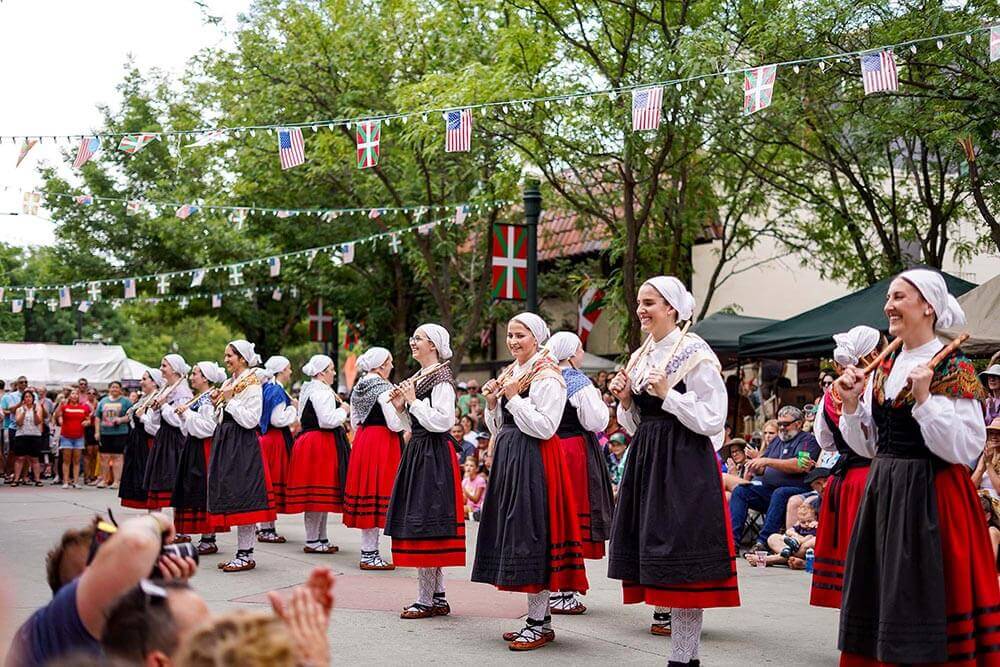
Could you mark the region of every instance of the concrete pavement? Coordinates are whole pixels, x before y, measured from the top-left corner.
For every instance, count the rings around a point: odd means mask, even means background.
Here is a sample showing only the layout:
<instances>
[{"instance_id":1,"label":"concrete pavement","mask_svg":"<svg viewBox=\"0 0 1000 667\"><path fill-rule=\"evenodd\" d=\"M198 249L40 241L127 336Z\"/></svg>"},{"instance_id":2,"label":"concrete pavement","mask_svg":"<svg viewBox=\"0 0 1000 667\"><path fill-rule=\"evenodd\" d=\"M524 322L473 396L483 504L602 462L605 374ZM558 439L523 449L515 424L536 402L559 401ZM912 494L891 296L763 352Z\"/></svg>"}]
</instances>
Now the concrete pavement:
<instances>
[{"instance_id":1,"label":"concrete pavement","mask_svg":"<svg viewBox=\"0 0 1000 667\"><path fill-rule=\"evenodd\" d=\"M220 554L203 559L201 570L191 583L204 596L212 610L266 609L265 593L301 584L312 566L323 563L337 571L336 606L330 629L331 652L336 663L394 665L436 662L476 664L666 664L671 639L649 635L650 607L621 605L619 583L606 578L606 562L587 562L592 589L584 599L590 610L581 617L555 616L556 642L526 655L510 653L499 634L519 628L525 609L525 595L499 592L489 586L469 583L477 524L469 524L467 568L449 568L445 571L452 616L414 621L399 620L397 611L415 598L416 573L408 568L384 573L362 573L358 568L360 532L343 526L338 515L330 515L330 538L342 551L329 557L302 553L303 529L301 515L279 517L278 528L290 541L282 545L256 544L257 569L247 573L221 574L214 565L235 551L235 531L219 536ZM783 568L754 569L741 560L738 565L742 608L706 610L701 659L705 665L836 665L837 612L808 606L809 577ZM67 490L47 485L43 488L0 486L0 590L0 610L7 609L7 628L0 630L0 643L5 649L11 632L50 597L44 574L44 555L65 529L82 525L95 513L106 513L109 506L119 520L137 513L120 507L113 491L92 489ZM389 558L389 540L382 538L382 553Z\"/></svg>"}]
</instances>

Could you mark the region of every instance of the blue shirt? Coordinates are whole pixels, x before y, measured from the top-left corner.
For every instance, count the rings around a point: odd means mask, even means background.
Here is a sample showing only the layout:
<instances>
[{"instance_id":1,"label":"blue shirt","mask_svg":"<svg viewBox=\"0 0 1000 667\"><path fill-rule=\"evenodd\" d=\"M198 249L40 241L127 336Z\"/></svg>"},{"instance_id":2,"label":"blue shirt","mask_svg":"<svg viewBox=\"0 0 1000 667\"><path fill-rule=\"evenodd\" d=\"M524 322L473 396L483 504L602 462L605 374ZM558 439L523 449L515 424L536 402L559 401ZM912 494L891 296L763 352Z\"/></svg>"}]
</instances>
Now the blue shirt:
<instances>
[{"instance_id":1,"label":"blue shirt","mask_svg":"<svg viewBox=\"0 0 1000 667\"><path fill-rule=\"evenodd\" d=\"M81 652L95 655L100 654L100 644L84 626L77 609L76 598L79 578L62 588L48 604L35 612L20 628L13 639L10 652L7 658L6 667L31 667L44 664L58 657L73 652Z\"/></svg>"},{"instance_id":2,"label":"blue shirt","mask_svg":"<svg viewBox=\"0 0 1000 667\"><path fill-rule=\"evenodd\" d=\"M3 422L4 428L11 429L16 428L14 413L6 414L13 406L21 402L22 398L20 392L15 390L4 395L0 400L0 408L4 409L5 415Z\"/></svg>"},{"instance_id":3,"label":"blue shirt","mask_svg":"<svg viewBox=\"0 0 1000 667\"><path fill-rule=\"evenodd\" d=\"M803 431L787 442L782 441L780 436L776 437L766 449L763 454L764 457L784 460L797 458L800 452L807 452L814 461L818 460L821 450L817 441L811 433ZM806 487L804 481L807 471L793 474L786 473L769 466L762 475L756 478L768 486L775 487Z\"/></svg>"}]
</instances>

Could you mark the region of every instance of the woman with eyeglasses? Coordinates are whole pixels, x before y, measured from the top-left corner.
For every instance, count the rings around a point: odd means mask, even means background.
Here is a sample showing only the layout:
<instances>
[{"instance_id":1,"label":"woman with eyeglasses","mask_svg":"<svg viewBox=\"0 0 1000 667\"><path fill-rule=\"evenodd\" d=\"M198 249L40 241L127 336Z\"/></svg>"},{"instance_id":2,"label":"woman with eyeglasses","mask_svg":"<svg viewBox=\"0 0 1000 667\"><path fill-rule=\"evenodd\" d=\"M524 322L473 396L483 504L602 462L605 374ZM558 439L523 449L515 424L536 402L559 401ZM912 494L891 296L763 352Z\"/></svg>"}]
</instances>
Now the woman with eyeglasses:
<instances>
[{"instance_id":1,"label":"woman with eyeglasses","mask_svg":"<svg viewBox=\"0 0 1000 667\"><path fill-rule=\"evenodd\" d=\"M388 380L393 370L392 354L384 347L371 347L357 359L356 367L361 376L350 395L351 423L355 433L345 486L343 520L344 526L361 529L361 560L359 566L361 570L380 571L394 570L395 566L381 557L379 546L380 529L385 529L387 511L402 452L402 433L404 425L390 400L394 387Z\"/></svg>"},{"instance_id":2,"label":"woman with eyeglasses","mask_svg":"<svg viewBox=\"0 0 1000 667\"><path fill-rule=\"evenodd\" d=\"M572 484L569 490L575 502L577 520L581 535L582 554L585 559L602 560L605 554L605 541L609 538L614 505L611 479L595 434L606 429L609 421L609 411L594 383L579 369L584 353L581 341L574 332L557 332L550 338L548 345L559 364L567 389L567 399L557 433ZM574 590L552 593L550 604L552 613L574 615L585 613L588 608L577 599Z\"/></svg>"},{"instance_id":3,"label":"woman with eyeglasses","mask_svg":"<svg viewBox=\"0 0 1000 667\"><path fill-rule=\"evenodd\" d=\"M338 553L339 547L330 543L327 534L327 521L329 512L343 512L343 490L349 464L349 446L343 425L348 418L349 405L340 403L331 386L335 380L335 365L328 355L317 354L312 356L302 370L311 379L303 385L299 396L298 417L302 429L293 443L286 486L285 511L290 514L303 513L306 536L305 553L322 555Z\"/></svg>"},{"instance_id":4,"label":"woman with eyeglasses","mask_svg":"<svg viewBox=\"0 0 1000 667\"><path fill-rule=\"evenodd\" d=\"M855 452L845 440L839 426L842 407L842 401L830 375L823 375L824 392L814 426L814 435L823 451L837 453L838 457L824 489L815 548L815 565L813 573L810 601L811 605L840 609L845 560L859 506L863 496L871 460ZM874 328L862 325L834 335L835 347L832 357L839 368L854 366L865 367L877 356L884 341L880 332Z\"/></svg>"},{"instance_id":5,"label":"woman with eyeglasses","mask_svg":"<svg viewBox=\"0 0 1000 667\"><path fill-rule=\"evenodd\" d=\"M883 361L866 383L861 368L848 364L835 385L843 401L839 426L846 442L860 455L873 458L846 558L839 635L842 665L945 663L957 665L991 665L1000 663L1000 593L992 548L967 465L983 450L986 434L979 402L984 395L973 365L958 348L946 349L934 330L964 326L966 316L939 273L923 269L904 271L890 283L884 308L890 334L902 340L902 347Z\"/></svg>"},{"instance_id":6,"label":"woman with eyeglasses","mask_svg":"<svg viewBox=\"0 0 1000 667\"><path fill-rule=\"evenodd\" d=\"M582 538L570 489L572 485L557 433L567 399L566 383L550 350L545 347L551 333L543 319L532 312L519 313L508 322L506 342L514 361L496 378L482 386L487 402L485 417L490 431L495 435L491 473L480 522L472 580L493 585L500 590L520 592L527 594L527 616L524 628L503 634L511 651L527 651L539 648L555 640L550 613L550 592L572 591L584 594L589 588L582 552Z\"/></svg>"},{"instance_id":7,"label":"woman with eyeglasses","mask_svg":"<svg viewBox=\"0 0 1000 667\"><path fill-rule=\"evenodd\" d=\"M416 567L418 577L418 594L416 600L401 611L400 619L418 619L447 615L452 611L446 598L443 567L464 567L466 550L464 511L464 499L457 460L448 433L456 421L456 394L449 360L452 356L449 332L438 324L424 324L416 329L409 342L412 356L421 368L418 374L402 382L392 394L391 402L412 435L403 451L387 511L385 533L392 538L393 564L398 567Z\"/></svg>"},{"instance_id":8,"label":"woman with eyeglasses","mask_svg":"<svg viewBox=\"0 0 1000 667\"><path fill-rule=\"evenodd\" d=\"M609 577L622 581L625 604L644 603L655 607L652 633L673 635L669 665L698 665L704 607L737 607L740 603L730 518L716 453L722 447L728 400L717 357L705 341L693 334L683 332L677 323L690 320L694 311L694 298L676 277L658 276L643 282L637 294L637 315L648 340L633 354L626 369L616 375L610 386L620 401L617 417L626 430L634 434L619 491L610 544Z\"/></svg>"}]
</instances>

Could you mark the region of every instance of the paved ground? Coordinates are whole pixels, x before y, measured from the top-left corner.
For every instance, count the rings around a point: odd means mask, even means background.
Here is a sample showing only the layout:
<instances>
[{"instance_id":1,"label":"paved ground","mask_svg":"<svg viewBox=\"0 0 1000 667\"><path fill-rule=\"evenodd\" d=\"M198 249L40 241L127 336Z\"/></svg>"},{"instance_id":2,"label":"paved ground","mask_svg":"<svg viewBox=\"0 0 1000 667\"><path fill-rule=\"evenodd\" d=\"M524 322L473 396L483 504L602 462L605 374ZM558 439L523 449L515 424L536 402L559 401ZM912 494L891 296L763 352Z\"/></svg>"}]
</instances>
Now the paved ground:
<instances>
[{"instance_id":1,"label":"paved ground","mask_svg":"<svg viewBox=\"0 0 1000 667\"><path fill-rule=\"evenodd\" d=\"M388 573L364 574L357 567L360 532L343 526L338 515L330 518L330 537L342 550L334 556L310 556L301 552L304 531L299 516L280 517L279 528L290 540L284 545L257 545L257 569L249 573L223 575L214 568L223 555L207 557L193 584L214 611L265 608L264 593L302 583L312 564L325 563L339 573L330 641L334 658L340 664L417 664L438 661L481 665L517 662L524 664L665 664L670 640L649 635L650 609L638 605L622 606L618 584L606 578L606 563L587 562L592 589L585 599L591 611L579 617L556 617L557 642L529 654L511 654L499 636L503 631L520 628L519 618L525 611L524 595L498 592L487 586L469 583L469 567L445 570L452 616L418 621L400 621L397 611L415 595L415 572L403 569ZM835 665L837 612L808 606L808 578L804 574L776 568L754 569L740 561L739 574L742 608L706 611L702 658L705 665ZM120 508L112 492L93 489L68 490L47 486L43 488L0 488L0 587L7 587L7 602L0 598L0 621L8 608L8 626L15 627L50 597L44 578L44 555L64 529L81 525L96 512L105 512L109 504L118 518L133 513ZM227 555L235 549L235 531L219 537L220 546ZM0 646L6 648L11 629L0 626ZM474 525L469 534L470 565L476 533Z\"/></svg>"}]
</instances>

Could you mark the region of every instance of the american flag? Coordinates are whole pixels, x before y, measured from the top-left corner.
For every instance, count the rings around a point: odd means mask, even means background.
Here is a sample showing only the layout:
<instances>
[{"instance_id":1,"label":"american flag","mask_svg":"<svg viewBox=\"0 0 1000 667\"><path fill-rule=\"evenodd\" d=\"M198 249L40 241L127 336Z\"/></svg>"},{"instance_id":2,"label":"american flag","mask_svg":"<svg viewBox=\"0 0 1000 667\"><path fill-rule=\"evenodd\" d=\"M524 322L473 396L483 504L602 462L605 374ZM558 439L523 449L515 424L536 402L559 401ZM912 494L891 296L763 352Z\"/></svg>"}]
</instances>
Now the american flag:
<instances>
[{"instance_id":1,"label":"american flag","mask_svg":"<svg viewBox=\"0 0 1000 667\"><path fill-rule=\"evenodd\" d=\"M128 278L123 281L124 289L124 298L128 299L136 297L136 283L134 278Z\"/></svg>"},{"instance_id":2,"label":"american flag","mask_svg":"<svg viewBox=\"0 0 1000 667\"><path fill-rule=\"evenodd\" d=\"M381 212L380 210L376 208L372 208L369 212L368 217L371 219L377 219L381 216Z\"/></svg>"},{"instance_id":3,"label":"american flag","mask_svg":"<svg viewBox=\"0 0 1000 667\"><path fill-rule=\"evenodd\" d=\"M464 109L460 110L452 110L445 112L446 130L446 152L460 152L469 151L471 146L472 116L471 109Z\"/></svg>"},{"instance_id":4,"label":"american flag","mask_svg":"<svg viewBox=\"0 0 1000 667\"><path fill-rule=\"evenodd\" d=\"M301 130L300 128L286 128L278 130L279 148L279 154L282 169L288 169L304 163L304 142Z\"/></svg>"},{"instance_id":5,"label":"american flag","mask_svg":"<svg viewBox=\"0 0 1000 667\"><path fill-rule=\"evenodd\" d=\"M71 291L69 287L60 287L59 290L59 308L65 308L70 307L72 303Z\"/></svg>"},{"instance_id":6,"label":"american flag","mask_svg":"<svg viewBox=\"0 0 1000 667\"><path fill-rule=\"evenodd\" d=\"M461 205L456 208L453 220L454 224L461 225L465 220L467 216L468 212L468 207L465 205Z\"/></svg>"},{"instance_id":7,"label":"american flag","mask_svg":"<svg viewBox=\"0 0 1000 667\"><path fill-rule=\"evenodd\" d=\"M276 217L280 219L285 219L290 217L291 215L291 211L287 210L278 210L276 213Z\"/></svg>"},{"instance_id":8,"label":"american flag","mask_svg":"<svg viewBox=\"0 0 1000 667\"><path fill-rule=\"evenodd\" d=\"M995 26L990 28L989 53L990 62L994 62L1000 59L1000 26Z\"/></svg>"},{"instance_id":9,"label":"american flag","mask_svg":"<svg viewBox=\"0 0 1000 667\"><path fill-rule=\"evenodd\" d=\"M78 310L79 312L84 313L88 312L92 302L84 300L79 303Z\"/></svg>"},{"instance_id":10,"label":"american flag","mask_svg":"<svg viewBox=\"0 0 1000 667\"><path fill-rule=\"evenodd\" d=\"M141 200L128 200L126 206L126 215L135 215L139 213L141 205Z\"/></svg>"},{"instance_id":11,"label":"american flag","mask_svg":"<svg viewBox=\"0 0 1000 667\"><path fill-rule=\"evenodd\" d=\"M20 313L23 309L24 301L19 299L13 299L11 302L11 313Z\"/></svg>"},{"instance_id":12,"label":"american flag","mask_svg":"<svg viewBox=\"0 0 1000 667\"><path fill-rule=\"evenodd\" d=\"M198 211L199 207L195 205L189 204L184 204L177 209L175 214L178 218L182 219L186 219Z\"/></svg>"},{"instance_id":13,"label":"american flag","mask_svg":"<svg viewBox=\"0 0 1000 667\"><path fill-rule=\"evenodd\" d=\"M201 286L204 280L206 273L205 269L195 269L192 274L192 278L190 286L191 288Z\"/></svg>"},{"instance_id":14,"label":"american flag","mask_svg":"<svg viewBox=\"0 0 1000 667\"><path fill-rule=\"evenodd\" d=\"M73 164L74 168L80 168L96 154L100 150L101 144L100 137L86 137L81 140L76 157Z\"/></svg>"},{"instance_id":15,"label":"american flag","mask_svg":"<svg viewBox=\"0 0 1000 667\"><path fill-rule=\"evenodd\" d=\"M94 200L92 195L79 195L74 198L75 203L79 205L92 205Z\"/></svg>"},{"instance_id":16,"label":"american flag","mask_svg":"<svg viewBox=\"0 0 1000 667\"><path fill-rule=\"evenodd\" d=\"M632 95L632 115L633 131L648 130L655 130L660 125L663 87L656 86L648 88L633 90Z\"/></svg>"},{"instance_id":17,"label":"american flag","mask_svg":"<svg viewBox=\"0 0 1000 667\"><path fill-rule=\"evenodd\" d=\"M221 308L222 304L222 295L223 294L219 293L212 294L211 304L213 309Z\"/></svg>"},{"instance_id":18,"label":"american flag","mask_svg":"<svg viewBox=\"0 0 1000 667\"><path fill-rule=\"evenodd\" d=\"M861 66L864 89L866 95L884 91L896 91L898 87L898 75L893 52L890 48L878 52L861 55Z\"/></svg>"},{"instance_id":19,"label":"american flag","mask_svg":"<svg viewBox=\"0 0 1000 667\"><path fill-rule=\"evenodd\" d=\"M274 278L280 274L281 266L281 259L278 257L272 257L268 259L269 271L269 275Z\"/></svg>"}]
</instances>

